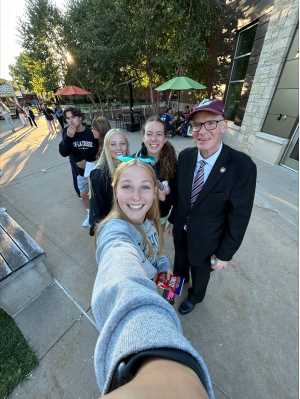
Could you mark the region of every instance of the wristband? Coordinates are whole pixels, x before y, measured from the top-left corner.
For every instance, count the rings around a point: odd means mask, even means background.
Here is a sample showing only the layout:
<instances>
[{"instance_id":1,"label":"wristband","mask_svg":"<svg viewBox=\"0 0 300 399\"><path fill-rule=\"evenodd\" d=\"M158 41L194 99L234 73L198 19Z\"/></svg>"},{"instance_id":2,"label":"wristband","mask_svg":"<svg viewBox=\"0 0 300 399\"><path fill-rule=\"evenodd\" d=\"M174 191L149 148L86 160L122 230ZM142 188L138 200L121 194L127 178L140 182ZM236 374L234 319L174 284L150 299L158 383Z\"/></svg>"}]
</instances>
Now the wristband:
<instances>
[{"instance_id":1,"label":"wristband","mask_svg":"<svg viewBox=\"0 0 300 399\"><path fill-rule=\"evenodd\" d=\"M202 383L204 385L204 378L203 371L199 364L193 356L188 353L178 349L168 348L160 348L154 349L147 350L131 355L125 359L121 360L115 369L108 392L108 393L114 390L131 381L135 376L141 366L145 360L152 358L157 358L175 361L175 362L180 363L192 369L197 375Z\"/></svg>"}]
</instances>

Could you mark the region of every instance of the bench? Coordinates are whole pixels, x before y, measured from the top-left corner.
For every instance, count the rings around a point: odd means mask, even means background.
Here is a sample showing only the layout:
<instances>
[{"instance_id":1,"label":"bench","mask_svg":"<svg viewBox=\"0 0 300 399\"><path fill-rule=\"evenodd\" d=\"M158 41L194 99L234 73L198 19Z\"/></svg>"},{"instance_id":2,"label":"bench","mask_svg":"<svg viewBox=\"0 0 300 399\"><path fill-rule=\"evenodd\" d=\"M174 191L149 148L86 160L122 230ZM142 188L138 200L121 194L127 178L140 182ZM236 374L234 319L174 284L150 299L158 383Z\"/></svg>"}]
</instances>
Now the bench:
<instances>
[{"instance_id":1,"label":"bench","mask_svg":"<svg viewBox=\"0 0 300 399\"><path fill-rule=\"evenodd\" d=\"M45 254L43 249L39 246L29 234L24 231L18 223L12 218L8 214L4 208L0 208L0 282L38 258Z\"/></svg>"}]
</instances>

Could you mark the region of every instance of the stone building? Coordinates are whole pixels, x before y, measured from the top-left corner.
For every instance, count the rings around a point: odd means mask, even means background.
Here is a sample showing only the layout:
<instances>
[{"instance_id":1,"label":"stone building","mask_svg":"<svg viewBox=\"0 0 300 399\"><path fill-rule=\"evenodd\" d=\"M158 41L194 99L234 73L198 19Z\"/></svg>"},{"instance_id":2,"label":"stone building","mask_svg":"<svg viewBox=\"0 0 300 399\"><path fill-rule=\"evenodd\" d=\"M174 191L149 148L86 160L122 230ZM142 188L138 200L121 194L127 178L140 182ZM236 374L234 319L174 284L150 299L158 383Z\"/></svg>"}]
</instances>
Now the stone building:
<instances>
[{"instance_id":1,"label":"stone building","mask_svg":"<svg viewBox=\"0 0 300 399\"><path fill-rule=\"evenodd\" d=\"M225 95L226 113L229 120L229 133L227 137L228 142L252 156L274 164L280 164L298 170L299 155L298 144L299 140L298 121L299 117L298 104L299 87L298 80L299 49L298 42L298 0L239 0L238 6L242 12L242 17L239 21L235 51L232 64L231 72Z\"/></svg>"}]
</instances>

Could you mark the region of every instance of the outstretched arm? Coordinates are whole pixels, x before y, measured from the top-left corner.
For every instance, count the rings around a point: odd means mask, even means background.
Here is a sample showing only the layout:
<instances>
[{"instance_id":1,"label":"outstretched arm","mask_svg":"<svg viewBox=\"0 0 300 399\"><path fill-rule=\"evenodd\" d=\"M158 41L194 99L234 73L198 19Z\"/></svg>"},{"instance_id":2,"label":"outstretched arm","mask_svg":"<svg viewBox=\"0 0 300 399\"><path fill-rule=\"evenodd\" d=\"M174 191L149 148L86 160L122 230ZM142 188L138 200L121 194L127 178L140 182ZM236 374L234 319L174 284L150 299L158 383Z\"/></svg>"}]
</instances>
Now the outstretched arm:
<instances>
[{"instance_id":1,"label":"outstretched arm","mask_svg":"<svg viewBox=\"0 0 300 399\"><path fill-rule=\"evenodd\" d=\"M122 360L127 359L136 354L155 349L168 349L178 351L187 355L192 358L196 365L195 371L198 376L198 387L204 386L210 399L214 398L212 386L207 368L202 358L183 335L180 323L175 311L157 292L155 285L148 275L138 251L132 241L125 224L112 223L112 221L106 224L98 235L96 256L98 265L98 271L94 287L92 299L92 308L99 334L94 356L97 381L102 393L109 393L112 379L117 367ZM125 392L128 384L129 389L128 394L135 391L137 396L141 388L145 388L148 383L151 372L155 373L156 360L147 365L146 379L144 378L143 369L146 365L140 368L134 379L118 392ZM176 364L176 370L182 370L183 382L192 377L194 372L184 372L186 366ZM163 377L159 377L157 386L162 387L164 383L169 388L170 382ZM163 361L159 366L161 371L165 370L167 364ZM151 376L151 386L155 384ZM171 372L165 374L171 378ZM171 366L170 370L176 371Z\"/></svg>"},{"instance_id":2,"label":"outstretched arm","mask_svg":"<svg viewBox=\"0 0 300 399\"><path fill-rule=\"evenodd\" d=\"M157 358L145 362L139 370L137 374L132 381L105 396L108 399L180 399L184 398L193 399L207 399L208 397L206 392L196 373L188 367L176 362Z\"/></svg>"}]
</instances>

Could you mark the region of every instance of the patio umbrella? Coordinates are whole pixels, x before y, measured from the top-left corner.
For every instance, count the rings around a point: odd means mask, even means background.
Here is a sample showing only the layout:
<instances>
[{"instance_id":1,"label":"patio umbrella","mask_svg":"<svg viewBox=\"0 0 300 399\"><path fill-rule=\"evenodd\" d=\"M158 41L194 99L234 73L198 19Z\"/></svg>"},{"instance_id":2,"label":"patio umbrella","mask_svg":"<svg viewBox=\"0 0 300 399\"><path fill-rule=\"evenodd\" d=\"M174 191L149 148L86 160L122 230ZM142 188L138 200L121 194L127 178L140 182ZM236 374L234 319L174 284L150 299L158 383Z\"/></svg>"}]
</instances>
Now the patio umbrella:
<instances>
[{"instance_id":1,"label":"patio umbrella","mask_svg":"<svg viewBox=\"0 0 300 399\"><path fill-rule=\"evenodd\" d=\"M169 80L156 88L155 89L156 91L177 90L181 90L200 89L204 89L207 87L206 86L190 78L185 76L180 76L182 77L176 77Z\"/></svg>"},{"instance_id":2,"label":"patio umbrella","mask_svg":"<svg viewBox=\"0 0 300 399\"><path fill-rule=\"evenodd\" d=\"M57 96L81 96L91 94L90 92L86 90L76 86L66 86L58 90L57 91L55 94Z\"/></svg>"}]
</instances>

